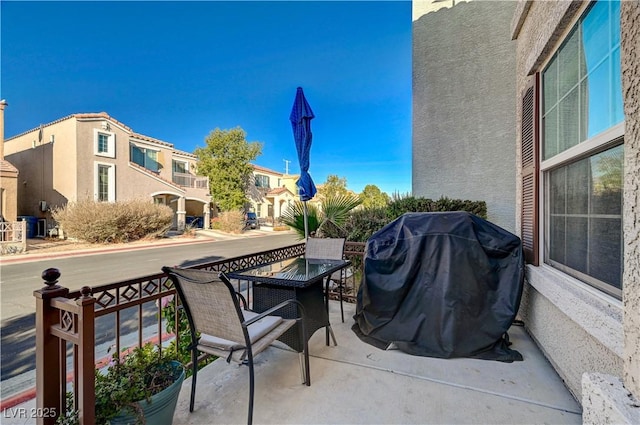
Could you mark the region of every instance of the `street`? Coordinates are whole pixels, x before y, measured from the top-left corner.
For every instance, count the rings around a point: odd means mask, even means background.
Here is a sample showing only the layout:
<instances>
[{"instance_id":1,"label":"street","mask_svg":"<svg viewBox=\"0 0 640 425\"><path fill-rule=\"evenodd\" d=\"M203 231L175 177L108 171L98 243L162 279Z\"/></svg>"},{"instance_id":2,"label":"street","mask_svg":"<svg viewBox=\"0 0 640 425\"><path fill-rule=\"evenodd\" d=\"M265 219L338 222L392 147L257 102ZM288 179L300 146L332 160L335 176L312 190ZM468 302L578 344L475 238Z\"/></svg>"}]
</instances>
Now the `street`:
<instances>
[{"instance_id":1,"label":"street","mask_svg":"<svg viewBox=\"0 0 640 425\"><path fill-rule=\"evenodd\" d=\"M3 400L35 385L35 320L33 291L44 286L41 276L42 271L50 267L58 268L61 272L60 285L74 290L84 286L95 286L158 273L163 265L178 265L185 266L267 250L298 243L299 239L293 234L274 234L257 237L158 247L128 251L94 253L90 255L72 256L13 264L3 264L0 285L2 302L1 342L1 367L0 376L2 391L1 396ZM113 324L97 321L96 326L96 336L109 333L100 329L113 328ZM154 313L150 312L149 320L155 321ZM103 341L96 340L96 346L100 345Z\"/></svg>"}]
</instances>

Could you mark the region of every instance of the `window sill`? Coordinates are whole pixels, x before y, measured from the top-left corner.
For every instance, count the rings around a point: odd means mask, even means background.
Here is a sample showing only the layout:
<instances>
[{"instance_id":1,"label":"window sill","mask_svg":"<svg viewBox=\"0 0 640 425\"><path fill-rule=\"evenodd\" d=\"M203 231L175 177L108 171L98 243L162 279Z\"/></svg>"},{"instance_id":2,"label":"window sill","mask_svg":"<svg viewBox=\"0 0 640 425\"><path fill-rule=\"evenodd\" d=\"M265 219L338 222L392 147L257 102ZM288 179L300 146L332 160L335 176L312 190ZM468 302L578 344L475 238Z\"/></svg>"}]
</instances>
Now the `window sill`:
<instances>
[{"instance_id":1,"label":"window sill","mask_svg":"<svg viewBox=\"0 0 640 425\"><path fill-rule=\"evenodd\" d=\"M110 158L115 158L115 155L110 153L101 153L95 152L94 155L99 157Z\"/></svg>"},{"instance_id":2,"label":"window sill","mask_svg":"<svg viewBox=\"0 0 640 425\"><path fill-rule=\"evenodd\" d=\"M526 265L526 274L529 284L586 332L621 358L623 354L623 345L622 302L546 265L536 266Z\"/></svg>"}]
</instances>

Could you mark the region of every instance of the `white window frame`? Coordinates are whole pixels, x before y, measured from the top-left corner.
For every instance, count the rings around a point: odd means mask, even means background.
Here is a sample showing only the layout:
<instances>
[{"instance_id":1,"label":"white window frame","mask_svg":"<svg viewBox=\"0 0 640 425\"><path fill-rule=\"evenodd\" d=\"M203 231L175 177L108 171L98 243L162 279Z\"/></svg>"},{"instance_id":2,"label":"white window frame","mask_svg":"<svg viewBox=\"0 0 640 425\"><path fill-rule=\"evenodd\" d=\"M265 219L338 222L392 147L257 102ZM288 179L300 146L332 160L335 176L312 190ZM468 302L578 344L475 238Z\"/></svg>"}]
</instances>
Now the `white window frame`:
<instances>
[{"instance_id":1,"label":"white window frame","mask_svg":"<svg viewBox=\"0 0 640 425\"><path fill-rule=\"evenodd\" d=\"M190 164L188 161L180 159L172 158L172 173L181 173L175 170L175 164L179 163L184 165L184 172L181 174L188 174L190 171Z\"/></svg>"},{"instance_id":2,"label":"white window frame","mask_svg":"<svg viewBox=\"0 0 640 425\"><path fill-rule=\"evenodd\" d=\"M615 296L617 300L622 295L613 287L605 286L589 276L584 275L581 280L550 265L547 261L549 249L549 231L546 220L549 197L547 193L547 176L552 169L566 165L580 158L585 158L620 145L620 139L624 137L625 131L625 121L614 125L590 138L585 140L546 160L542 160L544 128L542 121L544 113L542 97L544 92L544 81L541 71L540 85L540 100L536 118L540 127L538 144L539 154L541 159L538 172L539 181L538 188L538 217L539 221L538 232L538 252L540 253L541 265L563 275L567 279L577 284L595 289L600 294L606 296ZM591 3L587 2L572 21L558 41L554 49L539 69L544 70L568 37L590 8Z\"/></svg>"},{"instance_id":3,"label":"white window frame","mask_svg":"<svg viewBox=\"0 0 640 425\"><path fill-rule=\"evenodd\" d=\"M104 157L115 158L115 133L108 131L100 129L94 128L94 155ZM107 148L107 152L99 152L99 134L106 135L108 139Z\"/></svg>"},{"instance_id":4,"label":"white window frame","mask_svg":"<svg viewBox=\"0 0 640 425\"><path fill-rule=\"evenodd\" d=\"M153 172L158 172L161 170L154 170L148 167L146 163L147 156L147 152L156 152L156 163L158 164L158 168L160 168L160 165L158 161L158 157L160 156L161 149L156 149L130 142L129 151L129 161L141 166L142 167ZM145 164L139 164L133 161L131 153L131 149L132 145L142 151L145 159Z\"/></svg>"},{"instance_id":5,"label":"white window frame","mask_svg":"<svg viewBox=\"0 0 640 425\"><path fill-rule=\"evenodd\" d=\"M99 200L99 170L100 166L108 167L108 198L107 202L116 202L116 184L115 177L116 169L116 165L112 163L100 162L95 161L94 164L94 200L98 202Z\"/></svg>"}]
</instances>

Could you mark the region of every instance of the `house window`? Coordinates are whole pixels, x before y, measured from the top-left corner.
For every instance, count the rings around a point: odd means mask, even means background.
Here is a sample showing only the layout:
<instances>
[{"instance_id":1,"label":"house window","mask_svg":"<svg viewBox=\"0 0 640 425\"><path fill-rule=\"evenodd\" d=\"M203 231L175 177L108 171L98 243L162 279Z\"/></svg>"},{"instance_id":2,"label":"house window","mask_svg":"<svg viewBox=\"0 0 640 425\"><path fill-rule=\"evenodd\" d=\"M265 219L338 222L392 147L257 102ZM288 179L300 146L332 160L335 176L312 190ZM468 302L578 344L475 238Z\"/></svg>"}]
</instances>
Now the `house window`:
<instances>
[{"instance_id":1,"label":"house window","mask_svg":"<svg viewBox=\"0 0 640 425\"><path fill-rule=\"evenodd\" d=\"M173 160L172 162L173 166L173 172L176 173L181 173L186 174L188 169L188 165L187 162Z\"/></svg>"},{"instance_id":2,"label":"house window","mask_svg":"<svg viewBox=\"0 0 640 425\"><path fill-rule=\"evenodd\" d=\"M100 156L115 158L115 135L114 133L102 130L94 129L94 151L95 155Z\"/></svg>"},{"instance_id":3,"label":"house window","mask_svg":"<svg viewBox=\"0 0 640 425\"><path fill-rule=\"evenodd\" d=\"M130 161L139 165L151 171L158 172L159 168L158 157L158 151L142 147L137 146L134 144L130 144Z\"/></svg>"},{"instance_id":4,"label":"house window","mask_svg":"<svg viewBox=\"0 0 640 425\"><path fill-rule=\"evenodd\" d=\"M100 202L115 202L115 165L109 164L95 163L95 192L94 199Z\"/></svg>"},{"instance_id":5,"label":"house window","mask_svg":"<svg viewBox=\"0 0 640 425\"><path fill-rule=\"evenodd\" d=\"M592 5L575 26L542 73L542 161L540 165L544 186L544 259L547 264L616 296L621 296L623 258L622 245L623 139L624 135L620 61L620 2L598 1Z\"/></svg>"},{"instance_id":6,"label":"house window","mask_svg":"<svg viewBox=\"0 0 640 425\"><path fill-rule=\"evenodd\" d=\"M256 174L258 175L255 175L255 183L256 187L263 188L270 188L269 180L269 176Z\"/></svg>"}]
</instances>

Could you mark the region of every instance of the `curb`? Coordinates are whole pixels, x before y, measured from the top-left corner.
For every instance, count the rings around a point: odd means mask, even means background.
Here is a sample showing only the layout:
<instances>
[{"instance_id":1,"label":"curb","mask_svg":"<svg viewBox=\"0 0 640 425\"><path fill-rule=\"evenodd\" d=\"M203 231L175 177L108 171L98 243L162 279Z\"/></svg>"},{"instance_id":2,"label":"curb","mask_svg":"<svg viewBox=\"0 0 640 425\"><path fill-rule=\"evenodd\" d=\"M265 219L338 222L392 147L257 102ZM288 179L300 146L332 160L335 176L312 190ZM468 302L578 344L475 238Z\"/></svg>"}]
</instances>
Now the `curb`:
<instances>
[{"instance_id":1,"label":"curb","mask_svg":"<svg viewBox=\"0 0 640 425\"><path fill-rule=\"evenodd\" d=\"M111 252L125 251L129 251L158 248L170 246L196 244L213 242L217 240L213 238L190 241L170 242L149 243L145 245L129 246L94 248L78 250L62 251L57 253L29 254L22 254L13 258L7 257L0 257L0 263L5 264L11 264L33 262L48 259L53 259L78 256L88 256Z\"/></svg>"},{"instance_id":2,"label":"curb","mask_svg":"<svg viewBox=\"0 0 640 425\"><path fill-rule=\"evenodd\" d=\"M205 243L217 241L221 241L261 237L271 234L266 232L247 234L237 235L210 235L202 236L202 239L190 241L168 242L153 242L143 245L112 247L104 247L66 251L62 251L57 253L31 254L27 253L14 256L0 256L0 264L11 264L33 262L48 259L54 259L75 256L86 256L112 252L159 248L169 246Z\"/></svg>"}]
</instances>

